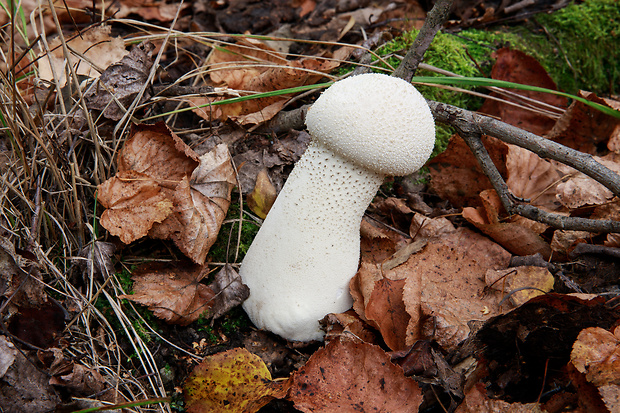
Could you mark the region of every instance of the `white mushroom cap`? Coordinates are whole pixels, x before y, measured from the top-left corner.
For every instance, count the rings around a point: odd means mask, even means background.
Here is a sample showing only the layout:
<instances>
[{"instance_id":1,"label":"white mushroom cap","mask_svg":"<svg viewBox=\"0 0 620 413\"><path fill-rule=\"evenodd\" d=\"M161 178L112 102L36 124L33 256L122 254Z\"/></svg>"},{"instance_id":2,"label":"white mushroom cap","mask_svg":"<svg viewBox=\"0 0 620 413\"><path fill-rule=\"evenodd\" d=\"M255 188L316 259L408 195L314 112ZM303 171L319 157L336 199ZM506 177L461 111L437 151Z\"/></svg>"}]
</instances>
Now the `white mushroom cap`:
<instances>
[{"instance_id":1,"label":"white mushroom cap","mask_svg":"<svg viewBox=\"0 0 620 413\"><path fill-rule=\"evenodd\" d=\"M411 174L423 166L432 152L435 140L435 129L433 117L424 98L413 85L402 79L382 74L362 74L336 82L321 95L308 111L306 118L306 123L308 130L312 136L334 152L359 165L385 175L401 176Z\"/></svg>"}]
</instances>

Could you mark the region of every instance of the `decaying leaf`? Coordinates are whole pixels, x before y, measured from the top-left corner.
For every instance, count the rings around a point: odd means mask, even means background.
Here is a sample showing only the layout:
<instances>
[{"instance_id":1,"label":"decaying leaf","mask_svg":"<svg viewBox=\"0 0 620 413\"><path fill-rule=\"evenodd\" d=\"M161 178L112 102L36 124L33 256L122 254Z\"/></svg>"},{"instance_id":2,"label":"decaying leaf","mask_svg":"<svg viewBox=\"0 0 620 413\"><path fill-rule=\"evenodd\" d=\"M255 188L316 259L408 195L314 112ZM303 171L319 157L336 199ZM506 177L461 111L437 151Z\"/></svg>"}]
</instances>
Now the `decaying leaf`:
<instances>
[{"instance_id":1,"label":"decaying leaf","mask_svg":"<svg viewBox=\"0 0 620 413\"><path fill-rule=\"evenodd\" d=\"M14 245L6 238L0 236L0 296L11 299L10 305L15 306L36 307L47 302L47 296L44 289L44 284L35 278L40 278L39 271L35 262L23 257L16 253Z\"/></svg>"},{"instance_id":2,"label":"decaying leaf","mask_svg":"<svg viewBox=\"0 0 620 413\"><path fill-rule=\"evenodd\" d=\"M69 63L74 67L76 74L94 78L99 77L100 71L112 64L121 60L127 54L122 37L110 37L111 26L98 26L68 40L66 45L87 58L87 60L72 54L69 57ZM65 66L67 62L64 55L60 40L58 39L49 44L52 53L46 53L44 57L38 60L39 68L39 78L52 82L57 79L61 87L67 83Z\"/></svg>"},{"instance_id":3,"label":"decaying leaf","mask_svg":"<svg viewBox=\"0 0 620 413\"><path fill-rule=\"evenodd\" d=\"M478 229L492 238L506 249L517 255L532 255L538 253L542 254L545 259L549 258L551 253L551 249L549 245L542 237L529 227L512 222L500 222L499 216L500 212L503 208L498 196L494 190L485 190L480 195L482 207L475 208L467 207L463 209L463 217L469 222L476 226Z\"/></svg>"},{"instance_id":4,"label":"decaying leaf","mask_svg":"<svg viewBox=\"0 0 620 413\"><path fill-rule=\"evenodd\" d=\"M204 264L209 249L216 241L219 230L228 210L230 204L232 190L235 184L235 176L227 146L222 144L200 157L200 164L193 172L190 178L183 178L176 188L172 196L175 206L172 214L166 221L154 227L150 235L157 238L170 238L185 255L200 265Z\"/></svg>"},{"instance_id":5,"label":"decaying leaf","mask_svg":"<svg viewBox=\"0 0 620 413\"><path fill-rule=\"evenodd\" d=\"M548 292L552 290L554 285L554 278L548 269L542 267L528 266L517 267L500 270L488 270L485 275L485 281L488 286L495 290L501 291L506 294L510 294L509 298L514 306L519 306L532 298Z\"/></svg>"},{"instance_id":6,"label":"decaying leaf","mask_svg":"<svg viewBox=\"0 0 620 413\"><path fill-rule=\"evenodd\" d=\"M451 138L446 150L428 162L430 168L431 180L428 188L436 194L456 207L479 205L480 201L478 194L484 190L493 188L489 180L480 168L478 162L465 142L457 134ZM482 140L494 163L502 175L506 176L506 158L508 151L508 145L494 138L483 136Z\"/></svg>"},{"instance_id":7,"label":"decaying leaf","mask_svg":"<svg viewBox=\"0 0 620 413\"><path fill-rule=\"evenodd\" d=\"M525 404L519 403L511 403L501 400L494 400L489 398L483 383L478 383L465 394L465 398L454 413L542 413L546 411L542 409L539 403L529 403Z\"/></svg>"},{"instance_id":8,"label":"decaying leaf","mask_svg":"<svg viewBox=\"0 0 620 413\"><path fill-rule=\"evenodd\" d=\"M157 182L147 175L139 172L129 170L118 172L116 176L111 178L98 186L98 201L107 209L101 214L100 224L112 234L119 237L123 243L128 244L146 235L154 223L163 221L172 211L173 203L162 192Z\"/></svg>"},{"instance_id":9,"label":"decaying leaf","mask_svg":"<svg viewBox=\"0 0 620 413\"><path fill-rule=\"evenodd\" d=\"M247 205L256 215L262 219L264 219L275 201L277 193L276 194L276 189L270 180L266 168L264 168L257 174L256 182L252 191L247 197Z\"/></svg>"},{"instance_id":10,"label":"decaying leaf","mask_svg":"<svg viewBox=\"0 0 620 413\"><path fill-rule=\"evenodd\" d=\"M564 166L567 170L572 170L573 172L569 178L565 180L557 186L557 196L560 202L565 206L572 209L587 205L600 205L605 203L612 199L614 195L610 190L598 182L582 173L575 171L568 167ZM603 157L594 157L594 159L616 173L620 175L620 155L611 153Z\"/></svg>"},{"instance_id":11,"label":"decaying leaf","mask_svg":"<svg viewBox=\"0 0 620 413\"><path fill-rule=\"evenodd\" d=\"M159 185L168 190L173 190L185 176L190 176L200 162L197 154L188 146L162 122L151 125L143 125L133 126L129 137L120 152L117 160L119 172L131 170L145 174L156 180Z\"/></svg>"},{"instance_id":12,"label":"decaying leaf","mask_svg":"<svg viewBox=\"0 0 620 413\"><path fill-rule=\"evenodd\" d=\"M152 264L144 265L134 272L132 277L134 281L133 294L118 296L146 306L158 317L163 319L172 324L187 325L201 317L217 319L247 299L249 295L249 288L243 284L239 275L229 264L225 265L215 276L213 282L208 285L201 282L205 275L207 268L194 265L187 265L180 263L175 266L168 266Z\"/></svg>"},{"instance_id":13,"label":"decaying leaf","mask_svg":"<svg viewBox=\"0 0 620 413\"><path fill-rule=\"evenodd\" d=\"M206 357L192 372L184 384L185 407L188 413L227 412L256 412L274 398L283 398L288 388L287 382L274 382L264 362L257 356L242 348L237 348Z\"/></svg>"},{"instance_id":14,"label":"decaying leaf","mask_svg":"<svg viewBox=\"0 0 620 413\"><path fill-rule=\"evenodd\" d=\"M585 329L580 332L573 346L571 354L571 361L578 371L585 374L588 381L592 383L598 387L611 384L616 385L620 385L620 327L616 327L613 333L600 327L591 327Z\"/></svg>"},{"instance_id":15,"label":"decaying leaf","mask_svg":"<svg viewBox=\"0 0 620 413\"><path fill-rule=\"evenodd\" d=\"M150 92L146 85L153 63L153 53L155 46L149 42L144 42L133 47L129 54L113 64L106 67L94 84L90 86L84 96L88 109L101 111L106 118L117 121L121 119L142 90L144 90L137 105L143 103L150 98Z\"/></svg>"},{"instance_id":16,"label":"decaying leaf","mask_svg":"<svg viewBox=\"0 0 620 413\"><path fill-rule=\"evenodd\" d=\"M539 62L532 57L520 51L503 47L492 54L496 60L491 73L491 78L522 84L541 87L553 90L557 89L556 85ZM555 122L553 118L542 114L540 110L530 110L514 106L503 102L487 99L480 111L498 118L510 124L540 135L547 133L554 126ZM521 90L512 90L513 93L560 108L566 108L568 99L561 96L540 92ZM524 103L520 98L501 96L506 100L522 104ZM492 95L498 96L494 92Z\"/></svg>"},{"instance_id":17,"label":"decaying leaf","mask_svg":"<svg viewBox=\"0 0 620 413\"><path fill-rule=\"evenodd\" d=\"M417 383L412 379L404 376L402 368L393 364L388 356L380 347L366 343L356 342L348 340L333 340L323 348L315 352L304 366L293 375L289 398L295 403L295 407L304 412L329 412L370 411L397 412L416 412L422 401L422 395Z\"/></svg>"},{"instance_id":18,"label":"decaying leaf","mask_svg":"<svg viewBox=\"0 0 620 413\"><path fill-rule=\"evenodd\" d=\"M232 190L236 182L228 147L222 143L200 157L162 123L154 125L135 127L119 155L117 175L99 186L99 200L107 209L102 215L101 224L114 235L119 236L124 243L129 243L148 234L152 238L171 239L184 254L200 265L204 264L209 249L215 241L230 204Z\"/></svg>"},{"instance_id":19,"label":"decaying leaf","mask_svg":"<svg viewBox=\"0 0 620 413\"><path fill-rule=\"evenodd\" d=\"M196 320L206 311L210 308L215 293L211 288L200 282L204 276L204 269L197 266L191 266L174 268L152 265L147 265L142 267L133 274L132 279L134 281L133 294L119 296L119 298L128 299L148 307L156 317L163 319L168 323L175 324L187 325Z\"/></svg>"},{"instance_id":20,"label":"decaying leaf","mask_svg":"<svg viewBox=\"0 0 620 413\"><path fill-rule=\"evenodd\" d=\"M87 245L80 251L79 256L84 259L76 260L78 265L85 271L86 276L90 276L92 274L98 274L106 278L114 273L114 269L111 257L116 249L115 245L111 243L100 241L94 241Z\"/></svg>"},{"instance_id":21,"label":"decaying leaf","mask_svg":"<svg viewBox=\"0 0 620 413\"><path fill-rule=\"evenodd\" d=\"M210 68L209 74L213 82L217 84L226 84L228 88L245 91L266 92L285 89L314 83L321 78L321 72L328 73L340 64L334 61L306 57L296 60L290 61L264 43L255 39L245 38L239 40L237 44L219 48L212 53L206 63ZM291 95L284 95L250 100L238 103L224 105L220 107L223 116L232 118L243 124L257 124L268 120L278 113L289 99Z\"/></svg>"},{"instance_id":22,"label":"decaying leaf","mask_svg":"<svg viewBox=\"0 0 620 413\"><path fill-rule=\"evenodd\" d=\"M391 269L384 268L380 265L363 262L360 269L350 283L350 291L354 299L353 308L362 319L380 331L386 343L393 349L401 350L411 345L418 339L434 339L446 349L452 349L469 335L468 323L472 320L484 320L501 312L499 303L503 297L498 293L488 293L483 279L487 269L505 269L510 259L509 253L485 237L462 228L428 243L422 251L410 256L406 262Z\"/></svg>"},{"instance_id":23,"label":"decaying leaf","mask_svg":"<svg viewBox=\"0 0 620 413\"><path fill-rule=\"evenodd\" d=\"M248 286L243 284L240 276L233 268L230 264L226 264L216 275L214 281L209 285L215 294L213 300L209 316L213 319L217 319L226 313L231 309L239 305L249 297L250 292Z\"/></svg>"}]
</instances>

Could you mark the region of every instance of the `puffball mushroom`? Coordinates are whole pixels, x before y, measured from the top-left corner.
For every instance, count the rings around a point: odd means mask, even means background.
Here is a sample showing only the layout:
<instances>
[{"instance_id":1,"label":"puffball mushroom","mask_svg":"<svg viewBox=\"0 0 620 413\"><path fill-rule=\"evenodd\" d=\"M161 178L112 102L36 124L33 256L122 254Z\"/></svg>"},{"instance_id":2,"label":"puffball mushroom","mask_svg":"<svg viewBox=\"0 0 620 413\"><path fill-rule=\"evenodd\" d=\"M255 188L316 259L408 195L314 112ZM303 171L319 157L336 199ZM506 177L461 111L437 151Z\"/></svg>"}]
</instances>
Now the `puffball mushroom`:
<instances>
[{"instance_id":1,"label":"puffball mushroom","mask_svg":"<svg viewBox=\"0 0 620 413\"><path fill-rule=\"evenodd\" d=\"M244 283L250 287L250 296L242 305L254 324L292 341L322 340L324 333L318 323L326 314L344 312L352 306L352 299L349 292L349 282L358 269L360 253L360 226L363 215L386 176L400 176L410 174L422 167L431 154L435 139L434 120L425 99L411 84L402 79L380 74L363 74L336 82L324 92L308 110L306 124L312 139L307 150L295 166L267 216L241 264L240 273Z\"/></svg>"}]
</instances>

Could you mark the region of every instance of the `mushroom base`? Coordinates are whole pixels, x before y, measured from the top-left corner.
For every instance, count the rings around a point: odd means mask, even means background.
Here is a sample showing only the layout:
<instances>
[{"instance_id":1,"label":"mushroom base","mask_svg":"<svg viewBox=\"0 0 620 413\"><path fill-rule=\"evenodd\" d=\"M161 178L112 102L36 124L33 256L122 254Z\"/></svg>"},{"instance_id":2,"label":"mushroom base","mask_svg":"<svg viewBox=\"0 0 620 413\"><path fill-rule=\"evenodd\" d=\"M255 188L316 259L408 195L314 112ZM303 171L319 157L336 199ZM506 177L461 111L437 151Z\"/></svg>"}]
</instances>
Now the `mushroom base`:
<instances>
[{"instance_id":1,"label":"mushroom base","mask_svg":"<svg viewBox=\"0 0 620 413\"><path fill-rule=\"evenodd\" d=\"M242 262L240 273L244 283L250 287L250 296L242 306L257 327L271 331L289 340L296 341L322 340L324 335L318 323L326 314L344 312L352 306L352 299L349 292L349 281L357 271L360 253L360 224L364 213L384 179L384 175L362 168L335 154L318 142L313 140L287 180Z\"/></svg>"}]
</instances>

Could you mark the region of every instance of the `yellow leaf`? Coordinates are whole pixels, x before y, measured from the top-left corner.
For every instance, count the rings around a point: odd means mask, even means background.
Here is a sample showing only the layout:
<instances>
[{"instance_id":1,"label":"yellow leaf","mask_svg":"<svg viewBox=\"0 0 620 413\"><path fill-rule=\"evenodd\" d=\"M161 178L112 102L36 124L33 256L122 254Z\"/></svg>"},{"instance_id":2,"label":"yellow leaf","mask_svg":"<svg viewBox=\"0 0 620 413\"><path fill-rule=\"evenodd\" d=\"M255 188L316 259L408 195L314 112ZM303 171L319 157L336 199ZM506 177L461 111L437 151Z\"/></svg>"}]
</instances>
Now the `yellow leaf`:
<instances>
[{"instance_id":1,"label":"yellow leaf","mask_svg":"<svg viewBox=\"0 0 620 413\"><path fill-rule=\"evenodd\" d=\"M247 196L247 203L250 209L258 216L262 219L264 219L275 201L276 197L276 190L269 178L266 167L259 172L253 191Z\"/></svg>"}]
</instances>

